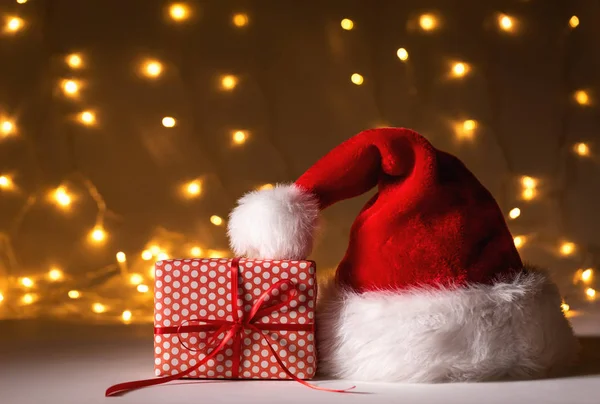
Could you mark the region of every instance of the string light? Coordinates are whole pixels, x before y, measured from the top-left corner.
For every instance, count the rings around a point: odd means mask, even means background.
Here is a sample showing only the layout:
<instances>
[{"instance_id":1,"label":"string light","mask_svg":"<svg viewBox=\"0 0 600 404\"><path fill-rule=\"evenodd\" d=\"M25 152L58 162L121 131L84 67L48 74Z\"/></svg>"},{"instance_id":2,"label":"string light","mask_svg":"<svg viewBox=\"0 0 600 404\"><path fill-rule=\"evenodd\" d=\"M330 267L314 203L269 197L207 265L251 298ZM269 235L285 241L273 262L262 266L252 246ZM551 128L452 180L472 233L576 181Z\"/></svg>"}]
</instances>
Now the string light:
<instances>
[{"instance_id":1,"label":"string light","mask_svg":"<svg viewBox=\"0 0 600 404\"><path fill-rule=\"evenodd\" d=\"M80 54L74 53L75 54L71 54L66 57L66 61L67 65L73 69L78 69L82 67L83 65L83 60Z\"/></svg>"},{"instance_id":2,"label":"string light","mask_svg":"<svg viewBox=\"0 0 600 404\"><path fill-rule=\"evenodd\" d=\"M457 62L452 65L452 76L459 78L463 77L468 73L470 69L469 65L463 62Z\"/></svg>"},{"instance_id":3,"label":"string light","mask_svg":"<svg viewBox=\"0 0 600 404\"><path fill-rule=\"evenodd\" d=\"M409 56L407 50L404 48L399 48L397 51L397 56L401 61L405 61L408 60Z\"/></svg>"},{"instance_id":4,"label":"string light","mask_svg":"<svg viewBox=\"0 0 600 404\"><path fill-rule=\"evenodd\" d=\"M15 1L19 4L24 4L29 0L17 0Z\"/></svg>"},{"instance_id":5,"label":"string light","mask_svg":"<svg viewBox=\"0 0 600 404\"><path fill-rule=\"evenodd\" d=\"M184 187L184 189L188 197L196 197L200 195L202 190L201 184L200 180L194 180L187 183Z\"/></svg>"},{"instance_id":6,"label":"string light","mask_svg":"<svg viewBox=\"0 0 600 404\"><path fill-rule=\"evenodd\" d=\"M584 90L579 90L574 93L575 102L576 101L579 105L586 106L590 104L590 98L588 93Z\"/></svg>"},{"instance_id":7,"label":"string light","mask_svg":"<svg viewBox=\"0 0 600 404\"><path fill-rule=\"evenodd\" d=\"M0 304L4 299L4 294L3 296L2 292L0 292Z\"/></svg>"},{"instance_id":8,"label":"string light","mask_svg":"<svg viewBox=\"0 0 600 404\"><path fill-rule=\"evenodd\" d=\"M234 25L239 28L243 27L247 25L248 25L249 19L247 15L243 13L238 13L234 15L232 20Z\"/></svg>"},{"instance_id":9,"label":"string light","mask_svg":"<svg viewBox=\"0 0 600 404\"><path fill-rule=\"evenodd\" d=\"M79 299L81 296L81 292L80 292L77 290L70 290L68 293L68 297L71 299Z\"/></svg>"},{"instance_id":10,"label":"string light","mask_svg":"<svg viewBox=\"0 0 600 404\"><path fill-rule=\"evenodd\" d=\"M210 222L214 225L217 226L221 226L223 222L223 219L220 217L216 215L212 215L210 218Z\"/></svg>"},{"instance_id":11,"label":"string light","mask_svg":"<svg viewBox=\"0 0 600 404\"><path fill-rule=\"evenodd\" d=\"M564 301L561 303L561 307L562 311L566 313L567 312L570 310L570 306L566 303Z\"/></svg>"},{"instance_id":12,"label":"string light","mask_svg":"<svg viewBox=\"0 0 600 404\"><path fill-rule=\"evenodd\" d=\"M0 178L0 189L8 190L14 188L14 184L11 177L7 175L1 175Z\"/></svg>"},{"instance_id":13,"label":"string light","mask_svg":"<svg viewBox=\"0 0 600 404\"><path fill-rule=\"evenodd\" d=\"M587 288L585 292L589 300L595 300L596 296L596 290L592 288Z\"/></svg>"},{"instance_id":14,"label":"string light","mask_svg":"<svg viewBox=\"0 0 600 404\"><path fill-rule=\"evenodd\" d=\"M575 251L575 244L571 242L563 242L561 245L559 250L561 255L566 256L572 255Z\"/></svg>"},{"instance_id":15,"label":"string light","mask_svg":"<svg viewBox=\"0 0 600 404\"><path fill-rule=\"evenodd\" d=\"M238 82L237 78L235 76L231 75L226 75L221 77L221 87L225 90L229 90L227 91L233 90L236 86Z\"/></svg>"},{"instance_id":16,"label":"string light","mask_svg":"<svg viewBox=\"0 0 600 404\"><path fill-rule=\"evenodd\" d=\"M123 310L122 316L121 314L122 319L125 323L130 322L132 318L132 314L131 311L127 310L125 310L124 312Z\"/></svg>"},{"instance_id":17,"label":"string light","mask_svg":"<svg viewBox=\"0 0 600 404\"><path fill-rule=\"evenodd\" d=\"M92 305L92 310L93 312L98 314L103 313L107 310L106 306L98 302L97 302Z\"/></svg>"},{"instance_id":18,"label":"string light","mask_svg":"<svg viewBox=\"0 0 600 404\"><path fill-rule=\"evenodd\" d=\"M91 111L83 111L83 112L79 114L79 121L85 125L90 126L94 124L95 124L96 120L95 114Z\"/></svg>"},{"instance_id":19,"label":"string light","mask_svg":"<svg viewBox=\"0 0 600 404\"><path fill-rule=\"evenodd\" d=\"M56 268L52 268L48 273L48 278L52 281L58 281L63 279L64 278L64 274L60 269Z\"/></svg>"},{"instance_id":20,"label":"string light","mask_svg":"<svg viewBox=\"0 0 600 404\"><path fill-rule=\"evenodd\" d=\"M529 189L536 188L537 184L537 180L532 177L528 176L524 176L522 177L521 178L521 182L523 186L523 187Z\"/></svg>"},{"instance_id":21,"label":"string light","mask_svg":"<svg viewBox=\"0 0 600 404\"><path fill-rule=\"evenodd\" d=\"M576 28L579 24L580 22L578 17L574 15L574 16L571 17L569 21L569 26L572 28Z\"/></svg>"},{"instance_id":22,"label":"string light","mask_svg":"<svg viewBox=\"0 0 600 404\"><path fill-rule=\"evenodd\" d=\"M143 278L142 275L135 273L130 275L129 280L130 284L134 285L138 285L142 283L143 282Z\"/></svg>"},{"instance_id":23,"label":"string light","mask_svg":"<svg viewBox=\"0 0 600 404\"><path fill-rule=\"evenodd\" d=\"M32 279L28 277L21 277L19 281L21 285L27 288L32 288L34 285L34 283Z\"/></svg>"},{"instance_id":24,"label":"string light","mask_svg":"<svg viewBox=\"0 0 600 404\"><path fill-rule=\"evenodd\" d=\"M151 253L153 256L158 255L161 251L160 247L157 245L151 245L149 249Z\"/></svg>"},{"instance_id":25,"label":"string light","mask_svg":"<svg viewBox=\"0 0 600 404\"><path fill-rule=\"evenodd\" d=\"M174 118L172 117L164 117L162 120L162 125L167 128L171 128L175 126L176 124L176 122Z\"/></svg>"},{"instance_id":26,"label":"string light","mask_svg":"<svg viewBox=\"0 0 600 404\"><path fill-rule=\"evenodd\" d=\"M22 302L27 305L31 304L36 300L37 296L37 295L32 293L28 293L22 296Z\"/></svg>"},{"instance_id":27,"label":"string light","mask_svg":"<svg viewBox=\"0 0 600 404\"><path fill-rule=\"evenodd\" d=\"M586 157L590 155L590 152L589 147L587 144L583 143L576 143L574 147L574 149L575 153L579 155L579 156Z\"/></svg>"},{"instance_id":28,"label":"string light","mask_svg":"<svg viewBox=\"0 0 600 404\"><path fill-rule=\"evenodd\" d=\"M167 253L163 252L162 252L157 255L157 260L160 261L169 259L169 255Z\"/></svg>"},{"instance_id":29,"label":"string light","mask_svg":"<svg viewBox=\"0 0 600 404\"><path fill-rule=\"evenodd\" d=\"M509 217L512 219L515 219L519 217L521 213L521 210L517 207L512 209L511 209L509 213Z\"/></svg>"},{"instance_id":30,"label":"string light","mask_svg":"<svg viewBox=\"0 0 600 404\"><path fill-rule=\"evenodd\" d=\"M342 29L347 30L352 30L354 26L354 22L350 19L346 18L341 20L341 24Z\"/></svg>"},{"instance_id":31,"label":"string light","mask_svg":"<svg viewBox=\"0 0 600 404\"><path fill-rule=\"evenodd\" d=\"M73 97L77 96L79 92L80 86L78 82L74 80L65 80L62 82L62 86L63 92L64 94L69 97Z\"/></svg>"},{"instance_id":32,"label":"string light","mask_svg":"<svg viewBox=\"0 0 600 404\"><path fill-rule=\"evenodd\" d=\"M246 131L240 130L238 130L233 132L232 137L234 143L238 145L245 143L248 137L248 135Z\"/></svg>"},{"instance_id":33,"label":"string light","mask_svg":"<svg viewBox=\"0 0 600 404\"><path fill-rule=\"evenodd\" d=\"M150 260L154 257L153 256L152 252L148 250L144 250L141 255L142 259L146 261Z\"/></svg>"},{"instance_id":34,"label":"string light","mask_svg":"<svg viewBox=\"0 0 600 404\"><path fill-rule=\"evenodd\" d=\"M0 125L0 132L1 132L3 136L8 136L14 134L16 129L15 126L14 122L13 122L9 120L3 120Z\"/></svg>"},{"instance_id":35,"label":"string light","mask_svg":"<svg viewBox=\"0 0 600 404\"><path fill-rule=\"evenodd\" d=\"M509 16L504 14L502 14L498 16L498 23L501 30L508 32L512 32L514 29L514 23L513 19Z\"/></svg>"},{"instance_id":36,"label":"string light","mask_svg":"<svg viewBox=\"0 0 600 404\"><path fill-rule=\"evenodd\" d=\"M98 225L91 230L89 235L90 241L91 241L96 244L99 244L105 241L107 235L105 230L104 230L102 226Z\"/></svg>"},{"instance_id":37,"label":"string light","mask_svg":"<svg viewBox=\"0 0 600 404\"><path fill-rule=\"evenodd\" d=\"M435 29L438 25L438 21L437 21L436 17L431 14L424 14L419 17L419 24L421 28L425 31L431 31Z\"/></svg>"},{"instance_id":38,"label":"string light","mask_svg":"<svg viewBox=\"0 0 600 404\"><path fill-rule=\"evenodd\" d=\"M536 190L533 188L527 188L522 191L522 195L521 193L523 199L528 201L534 199L536 195Z\"/></svg>"},{"instance_id":39,"label":"string light","mask_svg":"<svg viewBox=\"0 0 600 404\"><path fill-rule=\"evenodd\" d=\"M258 186L258 190L270 190L274 188L274 185L269 183L262 185L259 188Z\"/></svg>"},{"instance_id":40,"label":"string light","mask_svg":"<svg viewBox=\"0 0 600 404\"><path fill-rule=\"evenodd\" d=\"M169 16L175 21L180 22L185 20L189 18L190 12L188 6L182 3L173 3L169 8Z\"/></svg>"},{"instance_id":41,"label":"string light","mask_svg":"<svg viewBox=\"0 0 600 404\"><path fill-rule=\"evenodd\" d=\"M581 272L581 280L585 283L589 283L591 280L593 276L593 270L590 268L587 269Z\"/></svg>"},{"instance_id":42,"label":"string light","mask_svg":"<svg viewBox=\"0 0 600 404\"><path fill-rule=\"evenodd\" d=\"M357 73L355 73L351 75L351 82L355 84L356 85L362 85L364 81L364 79L362 75Z\"/></svg>"},{"instance_id":43,"label":"string light","mask_svg":"<svg viewBox=\"0 0 600 404\"><path fill-rule=\"evenodd\" d=\"M142 72L146 77L151 78L156 78L160 76L163 70L163 66L162 65L159 61L155 60L149 60L145 62L144 63L142 67Z\"/></svg>"},{"instance_id":44,"label":"string light","mask_svg":"<svg viewBox=\"0 0 600 404\"><path fill-rule=\"evenodd\" d=\"M514 239L514 245L518 248L522 247L524 245L526 241L526 237L524 236L515 236Z\"/></svg>"},{"instance_id":45,"label":"string light","mask_svg":"<svg viewBox=\"0 0 600 404\"><path fill-rule=\"evenodd\" d=\"M5 28L5 32L14 33L15 33L23 28L24 24L24 22L21 18L17 17L8 17L6 23Z\"/></svg>"},{"instance_id":46,"label":"string light","mask_svg":"<svg viewBox=\"0 0 600 404\"><path fill-rule=\"evenodd\" d=\"M148 286L144 284L139 284L141 285L137 285L137 291L141 293L147 293L149 291L149 287Z\"/></svg>"},{"instance_id":47,"label":"string light","mask_svg":"<svg viewBox=\"0 0 600 404\"><path fill-rule=\"evenodd\" d=\"M51 195L57 205L63 208L67 208L71 205L72 201L72 197L69 194L65 186L59 186Z\"/></svg>"},{"instance_id":48,"label":"string light","mask_svg":"<svg viewBox=\"0 0 600 404\"><path fill-rule=\"evenodd\" d=\"M196 246L195 246L190 249L190 254L194 257L200 257L202 254L202 250L200 247Z\"/></svg>"},{"instance_id":49,"label":"string light","mask_svg":"<svg viewBox=\"0 0 600 404\"><path fill-rule=\"evenodd\" d=\"M126 254L123 252L117 252L116 257L117 262L121 263L125 263L126 261Z\"/></svg>"}]
</instances>

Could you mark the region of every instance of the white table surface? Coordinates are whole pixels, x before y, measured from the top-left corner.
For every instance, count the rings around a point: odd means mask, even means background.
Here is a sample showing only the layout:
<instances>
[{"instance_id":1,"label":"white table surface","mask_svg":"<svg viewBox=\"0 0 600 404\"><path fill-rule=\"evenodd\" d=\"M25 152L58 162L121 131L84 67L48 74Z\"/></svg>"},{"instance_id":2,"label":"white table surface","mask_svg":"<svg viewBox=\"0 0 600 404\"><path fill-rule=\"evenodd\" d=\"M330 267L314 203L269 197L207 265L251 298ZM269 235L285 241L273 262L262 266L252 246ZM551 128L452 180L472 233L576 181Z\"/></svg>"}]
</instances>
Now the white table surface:
<instances>
[{"instance_id":1,"label":"white table surface","mask_svg":"<svg viewBox=\"0 0 600 404\"><path fill-rule=\"evenodd\" d=\"M79 325L47 320L0 321L0 404L30 404L54 403L58 404L115 403L165 404L270 403L382 403L473 404L517 403L600 404L600 313L575 316L572 322L584 346L584 359L576 374L566 378L527 382L510 382L467 384L412 385L319 380L314 383L323 386L341 388L356 384L358 394L343 394L315 391L291 381L178 381L130 392L120 397L104 398L104 390L115 383L153 376L152 330L150 326L132 325Z\"/></svg>"}]
</instances>

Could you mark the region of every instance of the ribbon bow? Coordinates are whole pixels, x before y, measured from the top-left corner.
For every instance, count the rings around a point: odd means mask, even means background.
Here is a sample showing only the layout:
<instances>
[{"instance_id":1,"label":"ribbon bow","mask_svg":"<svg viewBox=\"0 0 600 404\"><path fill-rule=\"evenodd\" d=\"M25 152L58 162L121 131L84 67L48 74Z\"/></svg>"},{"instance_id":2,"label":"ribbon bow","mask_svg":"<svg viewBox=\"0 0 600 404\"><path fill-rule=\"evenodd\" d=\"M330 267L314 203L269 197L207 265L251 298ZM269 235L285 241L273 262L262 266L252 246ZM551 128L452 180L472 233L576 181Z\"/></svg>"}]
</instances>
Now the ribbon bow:
<instances>
[{"instance_id":1,"label":"ribbon bow","mask_svg":"<svg viewBox=\"0 0 600 404\"><path fill-rule=\"evenodd\" d=\"M238 311L238 276L239 258L234 258L230 264L231 282L231 290L232 320L217 320L205 318L189 318L176 327L155 327L154 334L176 334L179 342L186 350L199 353L202 349L194 349L181 340L180 333L199 331L216 331L207 345L211 346L221 334L226 333L218 344L193 366L177 374L157 378L133 381L113 385L106 390L105 397L112 396L139 388L165 383L185 377L196 370L223 350L229 341L233 339L233 355L232 378L237 379L239 375L242 341L246 329L258 333L266 342L277 362L288 376L297 382L313 389L332 392L346 392L356 386L344 390L330 389L313 385L299 378L289 371L274 347L277 343L270 337L261 331L267 330L272 331L313 331L313 324L269 324L256 322L261 318L288 305L297 294L294 284L291 280L282 280L275 283L259 296L249 312L240 317ZM279 303L263 307L266 299L274 290L283 289L286 284L286 294L282 296Z\"/></svg>"}]
</instances>

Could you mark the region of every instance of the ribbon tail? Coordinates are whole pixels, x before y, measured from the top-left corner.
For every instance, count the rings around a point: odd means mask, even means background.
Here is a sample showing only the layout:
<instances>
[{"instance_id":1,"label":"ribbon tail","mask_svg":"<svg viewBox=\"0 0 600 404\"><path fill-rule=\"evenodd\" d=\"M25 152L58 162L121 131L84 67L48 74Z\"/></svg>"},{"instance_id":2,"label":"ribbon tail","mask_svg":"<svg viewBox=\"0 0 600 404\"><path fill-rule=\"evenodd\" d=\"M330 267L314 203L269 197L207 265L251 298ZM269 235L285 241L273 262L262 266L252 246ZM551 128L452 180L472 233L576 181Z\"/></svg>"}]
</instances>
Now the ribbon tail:
<instances>
[{"instance_id":1,"label":"ribbon tail","mask_svg":"<svg viewBox=\"0 0 600 404\"><path fill-rule=\"evenodd\" d=\"M174 375L166 376L159 378L146 379L127 382L116 384L108 388L105 393L105 397L115 396L129 391L145 387L162 384L184 377L196 370L222 350L235 333L236 329L231 329L216 348L214 349L195 365L181 372Z\"/></svg>"},{"instance_id":2,"label":"ribbon tail","mask_svg":"<svg viewBox=\"0 0 600 404\"><path fill-rule=\"evenodd\" d=\"M276 345L274 341L270 337L266 335L258 328L252 325L249 326L255 331L259 333L264 340L266 341L268 346L275 358L278 363L287 375L295 381L305 386L316 390L323 391L331 392L344 393L348 392L357 386L353 386L346 389L331 389L314 385L306 381L299 378L295 375L291 373L285 364L284 364L273 345Z\"/></svg>"}]
</instances>

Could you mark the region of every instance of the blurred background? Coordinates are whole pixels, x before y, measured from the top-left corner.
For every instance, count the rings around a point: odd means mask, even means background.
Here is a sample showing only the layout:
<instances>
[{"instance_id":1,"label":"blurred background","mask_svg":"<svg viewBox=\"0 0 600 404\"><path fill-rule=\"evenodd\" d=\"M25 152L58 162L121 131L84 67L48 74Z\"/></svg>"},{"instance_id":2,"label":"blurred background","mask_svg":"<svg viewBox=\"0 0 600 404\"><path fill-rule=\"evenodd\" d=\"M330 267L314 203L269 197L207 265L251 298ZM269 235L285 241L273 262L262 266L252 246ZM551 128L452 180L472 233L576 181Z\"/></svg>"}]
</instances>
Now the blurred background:
<instances>
[{"instance_id":1,"label":"blurred background","mask_svg":"<svg viewBox=\"0 0 600 404\"><path fill-rule=\"evenodd\" d=\"M423 0L233 1L85 0L0 0L0 319L57 318L70 321L152 323L153 262L170 257L230 257L226 235L227 216L239 196L251 190L293 180L329 150L363 129L381 126L402 126L416 129L439 148L459 156L498 200L524 259L549 270L563 292L565 312L575 313L595 305L600 257L600 168L600 52L600 2L594 0L530 1ZM323 230L313 255L322 278L330 275L344 254L353 218L371 195L339 203L324 212Z\"/></svg>"}]
</instances>

